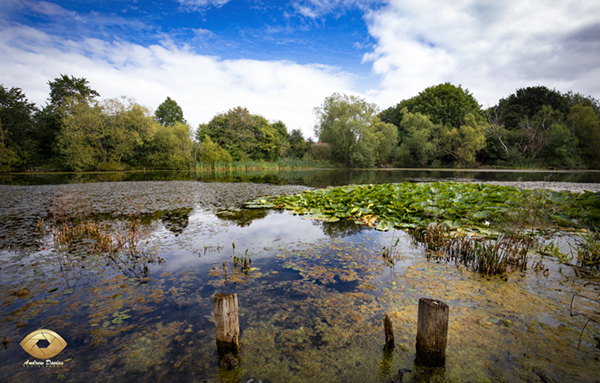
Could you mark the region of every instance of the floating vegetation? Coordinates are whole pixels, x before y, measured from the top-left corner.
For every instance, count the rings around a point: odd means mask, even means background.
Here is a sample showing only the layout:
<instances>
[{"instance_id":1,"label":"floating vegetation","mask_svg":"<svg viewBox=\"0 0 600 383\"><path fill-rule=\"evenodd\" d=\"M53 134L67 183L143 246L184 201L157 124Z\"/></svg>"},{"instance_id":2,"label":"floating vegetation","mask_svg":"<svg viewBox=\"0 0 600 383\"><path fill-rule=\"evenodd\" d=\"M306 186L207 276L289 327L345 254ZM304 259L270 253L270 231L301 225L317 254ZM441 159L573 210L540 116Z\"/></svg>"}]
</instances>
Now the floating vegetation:
<instances>
[{"instance_id":1,"label":"floating vegetation","mask_svg":"<svg viewBox=\"0 0 600 383\"><path fill-rule=\"evenodd\" d=\"M287 209L299 214L333 222L342 219L350 219L366 225L372 226L379 230L388 230L394 228L412 228L438 222L445 222L451 227L468 227L476 231L486 230L485 223L498 223L504 221L511 207L520 206L525 201L534 201L548 212L549 217L555 225L565 227L598 227L600 223L600 193L577 193L536 190L523 190L508 186L446 182L423 183L417 184L404 182L397 184L365 185L335 187L309 191L287 196L261 198L245 204L250 208L261 208L270 207Z\"/></svg>"}]
</instances>

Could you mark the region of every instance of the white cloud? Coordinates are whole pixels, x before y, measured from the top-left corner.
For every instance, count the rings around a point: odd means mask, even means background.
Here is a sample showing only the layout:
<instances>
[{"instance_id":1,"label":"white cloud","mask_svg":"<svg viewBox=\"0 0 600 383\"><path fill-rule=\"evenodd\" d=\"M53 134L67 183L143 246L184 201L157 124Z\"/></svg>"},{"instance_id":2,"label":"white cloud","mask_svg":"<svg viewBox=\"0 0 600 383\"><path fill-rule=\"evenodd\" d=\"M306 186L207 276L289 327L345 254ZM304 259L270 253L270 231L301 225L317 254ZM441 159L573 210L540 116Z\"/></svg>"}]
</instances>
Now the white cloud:
<instances>
[{"instance_id":1,"label":"white cloud","mask_svg":"<svg viewBox=\"0 0 600 383\"><path fill-rule=\"evenodd\" d=\"M600 28L600 2L578 2L509 0L498 2L483 0L442 1L436 0L407 1L403 0L391 0L387 6L368 13L366 17L370 34L378 41L374 50L364 56L364 62L373 62L373 70L383 78L381 85L369 92L384 107L413 96L426 87L447 81L467 87L484 107L496 104L499 98L504 97L521 87L543 85L563 91L572 90L597 96L600 92L600 36L598 32Z\"/></svg>"},{"instance_id":2,"label":"white cloud","mask_svg":"<svg viewBox=\"0 0 600 383\"><path fill-rule=\"evenodd\" d=\"M185 9L192 11L202 10L207 8L212 7L220 8L231 0L177 0L178 3Z\"/></svg>"},{"instance_id":3,"label":"white cloud","mask_svg":"<svg viewBox=\"0 0 600 383\"><path fill-rule=\"evenodd\" d=\"M169 96L182 107L185 117L195 129L199 123L208 122L216 114L238 106L247 107L252 113L259 114L271 120L281 120L291 129L301 128L306 138L312 136L315 119L311 110L334 92L350 92L352 76L332 67L320 65L301 65L287 61L225 60L212 56L204 56L170 45L153 45L145 47L127 42L110 42L88 38L78 42L51 36L32 28L23 26L5 27L0 31L0 76L5 87L21 87L31 101L44 106L49 91L47 81L58 77L61 73L85 78L105 98L113 98L123 95L135 98L140 104L155 108Z\"/></svg>"}]
</instances>

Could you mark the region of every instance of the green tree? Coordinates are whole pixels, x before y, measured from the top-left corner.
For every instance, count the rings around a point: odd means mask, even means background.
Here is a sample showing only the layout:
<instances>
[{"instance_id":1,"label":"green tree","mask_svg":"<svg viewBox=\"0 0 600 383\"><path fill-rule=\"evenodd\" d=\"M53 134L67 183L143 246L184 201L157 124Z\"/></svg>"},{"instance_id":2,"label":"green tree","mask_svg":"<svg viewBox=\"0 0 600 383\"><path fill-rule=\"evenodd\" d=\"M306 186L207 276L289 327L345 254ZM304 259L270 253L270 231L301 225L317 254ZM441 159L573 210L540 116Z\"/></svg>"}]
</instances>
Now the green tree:
<instances>
[{"instance_id":1,"label":"green tree","mask_svg":"<svg viewBox=\"0 0 600 383\"><path fill-rule=\"evenodd\" d=\"M208 135L205 135L204 140L199 144L198 155L198 161L209 164L212 166L214 166L216 162L232 162L233 160L230 154L226 150L222 148L217 144L212 141Z\"/></svg>"},{"instance_id":2,"label":"green tree","mask_svg":"<svg viewBox=\"0 0 600 383\"><path fill-rule=\"evenodd\" d=\"M377 145L373 126L377 111L377 107L356 96L335 93L326 98L323 104L314 110L317 117L317 123L315 127L315 133L319 140L330 145L333 159L344 163L346 167L351 167L356 160L362 166L372 166L375 160L374 155L374 150Z\"/></svg>"},{"instance_id":3,"label":"green tree","mask_svg":"<svg viewBox=\"0 0 600 383\"><path fill-rule=\"evenodd\" d=\"M469 166L475 164L475 157L478 151L486 146L484 131L484 127L478 123L475 117L471 113L465 116L464 124L457 128L444 126L443 129L440 142L443 149L455 159L461 167Z\"/></svg>"},{"instance_id":4,"label":"green tree","mask_svg":"<svg viewBox=\"0 0 600 383\"><path fill-rule=\"evenodd\" d=\"M66 168L78 171L91 170L112 169L116 170L122 168L121 159L125 156L129 155L146 140L152 136L154 129L152 118L147 109L136 104L129 99L127 105L116 99L108 100L101 102L94 100L73 97L67 99L60 110L63 117L62 122L62 128L57 138L57 147L62 157L63 164Z\"/></svg>"},{"instance_id":5,"label":"green tree","mask_svg":"<svg viewBox=\"0 0 600 383\"><path fill-rule=\"evenodd\" d=\"M167 97L165 101L161 104L160 104L155 112L155 116L157 120L161 125L165 126L169 126L178 123L186 124L181 107L177 103L177 102Z\"/></svg>"},{"instance_id":6,"label":"green tree","mask_svg":"<svg viewBox=\"0 0 600 383\"><path fill-rule=\"evenodd\" d=\"M289 151L289 157L301 159L307 153L308 147L306 140L304 138L300 129L293 129L289 137L290 150Z\"/></svg>"},{"instance_id":7,"label":"green tree","mask_svg":"<svg viewBox=\"0 0 600 383\"><path fill-rule=\"evenodd\" d=\"M439 85L427 88L414 97L400 102L396 107L396 111L387 110L386 114L392 116L396 122L401 114L402 109L406 108L408 112L415 113L420 113L429 117L434 124L441 124L445 126L459 129L465 123L466 115L471 114L479 124L484 121L484 116L480 106L468 89L464 89L459 85L458 87L449 83L439 84Z\"/></svg>"},{"instance_id":8,"label":"green tree","mask_svg":"<svg viewBox=\"0 0 600 383\"><path fill-rule=\"evenodd\" d=\"M440 153L439 142L439 137L441 125L436 125L426 116L419 113L410 113L405 110L404 118L401 123L401 129L406 132L401 144L396 154L396 165L405 167L420 166L424 167L430 165Z\"/></svg>"},{"instance_id":9,"label":"green tree","mask_svg":"<svg viewBox=\"0 0 600 383\"><path fill-rule=\"evenodd\" d=\"M548 143L550 135L553 126L561 121L561 112L553 110L551 106L544 105L533 117L524 116L519 122L519 140L517 146L522 154L532 160L535 160Z\"/></svg>"},{"instance_id":10,"label":"green tree","mask_svg":"<svg viewBox=\"0 0 600 383\"><path fill-rule=\"evenodd\" d=\"M147 167L155 169L169 169L173 170L188 169L192 166L192 143L190 138L191 130L188 125L180 123L176 123L170 126L166 126L156 123L154 134L151 139L144 143L142 150L144 156L142 160L142 164Z\"/></svg>"},{"instance_id":11,"label":"green tree","mask_svg":"<svg viewBox=\"0 0 600 383\"><path fill-rule=\"evenodd\" d=\"M514 94L500 100L498 105L500 117L500 122L509 130L521 130L521 126L522 120L527 119L531 120L542 110L544 106L551 107L553 111L558 111L565 117L569 112L569 99L556 90L552 90L544 86L537 86L518 89Z\"/></svg>"},{"instance_id":12,"label":"green tree","mask_svg":"<svg viewBox=\"0 0 600 383\"><path fill-rule=\"evenodd\" d=\"M207 136L221 147L228 151L235 161L242 161L250 159L274 161L288 153L289 148L287 128L281 121L270 124L263 116L251 114L247 108L236 107L225 113L218 114L207 124L201 124L196 133L196 139L201 142Z\"/></svg>"},{"instance_id":13,"label":"green tree","mask_svg":"<svg viewBox=\"0 0 600 383\"><path fill-rule=\"evenodd\" d=\"M0 156L0 169L7 171L19 169L27 166L31 166L35 157L37 144L35 140L35 122L33 118L36 109L35 104L29 102L21 89L15 87L8 89L0 84L0 112L1 136L2 153Z\"/></svg>"},{"instance_id":14,"label":"green tree","mask_svg":"<svg viewBox=\"0 0 600 383\"><path fill-rule=\"evenodd\" d=\"M373 127L375 131L375 139L377 143L376 152L376 165L380 166L388 162L389 159L392 152L396 146L398 141L398 129L395 125L381 121L377 116L373 121Z\"/></svg>"},{"instance_id":15,"label":"green tree","mask_svg":"<svg viewBox=\"0 0 600 383\"><path fill-rule=\"evenodd\" d=\"M600 119L591 106L584 106L579 104L572 107L567 123L570 127L573 138L574 152L575 156L580 156L588 167L595 168L600 168Z\"/></svg>"},{"instance_id":16,"label":"green tree","mask_svg":"<svg viewBox=\"0 0 600 383\"><path fill-rule=\"evenodd\" d=\"M100 96L98 92L90 87L87 79L61 74L60 76L48 82L50 89L50 93L47 105L37 114L36 118L38 122L35 135L36 140L39 144L38 152L41 159L46 160L54 157L54 148L57 146L55 141L62 127L62 117L60 113L60 109L68 99L74 97L83 100L93 99Z\"/></svg>"},{"instance_id":17,"label":"green tree","mask_svg":"<svg viewBox=\"0 0 600 383\"><path fill-rule=\"evenodd\" d=\"M254 117L246 108L236 107L225 113L218 114L207 124L200 124L196 137L200 142L205 135L210 137L212 141L227 150L235 161L244 160L250 158L250 153L254 152L256 144L255 135L256 121Z\"/></svg>"}]
</instances>

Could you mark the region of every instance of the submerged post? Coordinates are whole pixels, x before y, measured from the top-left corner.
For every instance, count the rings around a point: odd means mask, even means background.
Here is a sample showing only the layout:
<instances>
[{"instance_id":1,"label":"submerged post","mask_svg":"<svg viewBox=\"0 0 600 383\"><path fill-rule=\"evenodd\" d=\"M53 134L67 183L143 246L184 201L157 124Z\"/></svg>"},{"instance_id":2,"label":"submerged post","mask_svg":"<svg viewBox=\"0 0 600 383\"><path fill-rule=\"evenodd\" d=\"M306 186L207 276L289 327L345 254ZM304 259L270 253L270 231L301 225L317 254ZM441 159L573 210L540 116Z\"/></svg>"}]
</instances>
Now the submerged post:
<instances>
[{"instance_id":1,"label":"submerged post","mask_svg":"<svg viewBox=\"0 0 600 383\"><path fill-rule=\"evenodd\" d=\"M445 364L445 354L447 341L449 306L443 302L426 298L419 299L418 316L418 323L416 345L416 363L428 367L443 367Z\"/></svg>"},{"instance_id":2,"label":"submerged post","mask_svg":"<svg viewBox=\"0 0 600 383\"><path fill-rule=\"evenodd\" d=\"M219 364L230 369L237 367L237 358L239 351L239 332L238 301L236 293L231 294L217 293L214 297L215 323L216 325L216 340L219 360Z\"/></svg>"},{"instance_id":3,"label":"submerged post","mask_svg":"<svg viewBox=\"0 0 600 383\"><path fill-rule=\"evenodd\" d=\"M393 351L395 347L395 342L393 329L393 325L390 317L388 313L384 313L383 321L384 323L385 341L384 350L389 351Z\"/></svg>"}]
</instances>

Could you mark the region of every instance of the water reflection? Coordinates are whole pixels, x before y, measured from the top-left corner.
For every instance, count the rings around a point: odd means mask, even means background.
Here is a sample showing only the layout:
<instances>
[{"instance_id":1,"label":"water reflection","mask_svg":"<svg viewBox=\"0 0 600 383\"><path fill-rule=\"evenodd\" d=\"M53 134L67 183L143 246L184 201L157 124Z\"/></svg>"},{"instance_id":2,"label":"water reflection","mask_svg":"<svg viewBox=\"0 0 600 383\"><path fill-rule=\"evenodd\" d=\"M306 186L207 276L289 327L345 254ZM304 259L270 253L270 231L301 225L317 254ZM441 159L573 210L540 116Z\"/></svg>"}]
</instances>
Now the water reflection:
<instances>
[{"instance_id":1,"label":"water reflection","mask_svg":"<svg viewBox=\"0 0 600 383\"><path fill-rule=\"evenodd\" d=\"M275 194L290 191L282 187L267 188L253 184L209 184L195 182L124 182L43 187L1 188L6 249L0 252L2 262L0 335L5 352L0 355L0 376L19 382L55 380L137 382L200 381L343 382L386 382L395 378L398 370L417 380L413 364L418 298L433 297L452 304L446 376L447 380L504 381L540 380L540 370L548 380L590 381L598 376L597 324L590 323L582 335L586 319L581 316L570 317L568 309L578 278L566 289L556 263L548 259L549 276L531 270L511 275L507 283L499 278L486 279L454 263L427 261L422 251L414 247L404 231L382 233L345 221L326 223L304 219L285 211L239 209L239 200L262 193ZM7 238L27 231L13 218L24 212L29 222L47 215L53 197L61 193L82 198L68 203L66 213L113 224L114 232L131 218L140 217L146 232L139 249L144 255L165 257L164 265L125 258L119 263L88 250L91 243L82 240L66 254L56 250L47 236L24 236L18 241ZM217 367L212 294L238 292L242 343L241 367L230 376ZM63 369L24 369L21 364L28 358L18 344L29 332L45 327L60 333L70 345L58 357L68 361ZM381 323L383 312L389 312L395 325L397 346L391 355L382 356L383 334ZM245 273L236 268L234 257L250 256L252 269ZM373 176L352 172L341 178L345 183L354 180L377 181ZM595 311L596 305L578 302L578 310ZM384 246L394 252L393 263L382 256ZM10 195L15 190L22 194L18 198ZM581 349L577 348L578 337L582 336Z\"/></svg>"},{"instance_id":2,"label":"water reflection","mask_svg":"<svg viewBox=\"0 0 600 383\"><path fill-rule=\"evenodd\" d=\"M592 183L600 183L600 171L527 171L499 170L421 169L368 169L320 169L314 170L224 172L158 171L107 172L89 173L0 174L0 185L29 185L83 183L96 182L175 181L223 182L232 183L246 182L255 183L266 183L274 185L290 185L299 184L319 188L352 184L368 184L393 183L406 181L417 182L448 180L506 181L530 181Z\"/></svg>"}]
</instances>

